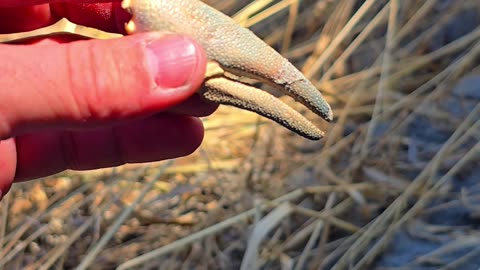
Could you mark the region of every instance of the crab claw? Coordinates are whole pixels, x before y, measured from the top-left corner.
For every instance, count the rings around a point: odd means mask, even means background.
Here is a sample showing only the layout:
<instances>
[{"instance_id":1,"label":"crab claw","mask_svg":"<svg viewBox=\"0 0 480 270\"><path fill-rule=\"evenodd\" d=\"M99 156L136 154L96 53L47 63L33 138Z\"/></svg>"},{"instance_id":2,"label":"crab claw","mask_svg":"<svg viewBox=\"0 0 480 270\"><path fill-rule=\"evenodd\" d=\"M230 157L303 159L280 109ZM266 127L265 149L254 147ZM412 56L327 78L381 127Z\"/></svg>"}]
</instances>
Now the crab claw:
<instances>
[{"instance_id":1,"label":"crab claw","mask_svg":"<svg viewBox=\"0 0 480 270\"><path fill-rule=\"evenodd\" d=\"M124 0L121 6L132 14L132 18L126 27L128 33L152 31L168 31L190 35L198 40L206 50L208 58L218 64L222 73L205 80L205 88L202 93L204 98L215 103L230 105L252 111L273 120L291 130L309 139L316 140L323 137L323 133L299 113L266 92L240 82L227 75L228 73L238 76L254 78L272 86L293 98L327 121L331 121L333 117L332 110L321 94L311 82L305 78L303 74L272 48L266 44L251 31L240 26L227 16L202 2L198 0L175 1L171 0Z\"/></svg>"}]
</instances>

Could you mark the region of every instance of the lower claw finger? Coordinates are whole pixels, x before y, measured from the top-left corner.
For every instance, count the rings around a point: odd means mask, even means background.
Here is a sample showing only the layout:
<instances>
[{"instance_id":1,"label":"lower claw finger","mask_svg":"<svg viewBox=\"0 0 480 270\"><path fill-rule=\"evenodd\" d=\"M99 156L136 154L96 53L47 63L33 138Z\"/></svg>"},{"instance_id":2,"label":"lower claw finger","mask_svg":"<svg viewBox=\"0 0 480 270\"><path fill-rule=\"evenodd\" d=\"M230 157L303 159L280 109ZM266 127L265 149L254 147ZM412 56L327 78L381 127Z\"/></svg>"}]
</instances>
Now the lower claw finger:
<instances>
[{"instance_id":1,"label":"lower claw finger","mask_svg":"<svg viewBox=\"0 0 480 270\"><path fill-rule=\"evenodd\" d=\"M205 90L201 95L207 100L219 104L229 105L254 112L272 120L300 135L312 140L320 140L325 134L299 113L278 99L268 93L250 86L221 77L208 79L205 83Z\"/></svg>"}]
</instances>

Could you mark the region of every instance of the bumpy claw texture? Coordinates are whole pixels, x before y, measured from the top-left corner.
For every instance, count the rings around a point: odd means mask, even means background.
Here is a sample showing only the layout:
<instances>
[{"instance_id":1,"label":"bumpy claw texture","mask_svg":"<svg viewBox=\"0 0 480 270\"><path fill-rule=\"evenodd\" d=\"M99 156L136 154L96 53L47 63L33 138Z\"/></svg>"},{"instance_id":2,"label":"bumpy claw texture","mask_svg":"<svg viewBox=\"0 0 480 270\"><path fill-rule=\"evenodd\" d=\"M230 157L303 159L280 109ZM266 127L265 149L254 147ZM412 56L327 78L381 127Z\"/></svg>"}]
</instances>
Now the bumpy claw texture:
<instances>
[{"instance_id":1,"label":"bumpy claw texture","mask_svg":"<svg viewBox=\"0 0 480 270\"><path fill-rule=\"evenodd\" d=\"M151 31L159 31L166 30L174 32L187 34L197 39L204 47L210 60L217 62L226 72L239 76L244 76L257 79L275 87L304 105L327 121L331 121L333 117L331 108L313 84L305 78L303 74L284 58L249 30L242 27L227 16L198 0L175 1L171 0L124 0L122 7L130 11L133 17L127 28L128 33ZM252 111L271 119L297 133L310 139L320 139L324 134L301 115L279 100L260 90L229 79L207 78L203 95L207 100L221 104L231 105L244 109Z\"/></svg>"}]
</instances>

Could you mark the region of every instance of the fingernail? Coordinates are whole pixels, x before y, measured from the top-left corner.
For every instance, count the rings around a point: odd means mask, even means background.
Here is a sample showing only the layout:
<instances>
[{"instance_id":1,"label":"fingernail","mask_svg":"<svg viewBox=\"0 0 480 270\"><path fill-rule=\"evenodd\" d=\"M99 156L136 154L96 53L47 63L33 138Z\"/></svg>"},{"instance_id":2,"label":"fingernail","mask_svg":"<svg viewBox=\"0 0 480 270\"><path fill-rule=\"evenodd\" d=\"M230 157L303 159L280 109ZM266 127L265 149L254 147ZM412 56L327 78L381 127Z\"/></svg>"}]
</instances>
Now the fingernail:
<instances>
[{"instance_id":1,"label":"fingernail","mask_svg":"<svg viewBox=\"0 0 480 270\"><path fill-rule=\"evenodd\" d=\"M168 89L184 87L189 85L194 77L194 73L198 67L199 57L198 51L200 48L190 39L186 37L177 35L167 35L169 36L164 36L151 42L147 45L147 65L158 86L163 89Z\"/></svg>"}]
</instances>

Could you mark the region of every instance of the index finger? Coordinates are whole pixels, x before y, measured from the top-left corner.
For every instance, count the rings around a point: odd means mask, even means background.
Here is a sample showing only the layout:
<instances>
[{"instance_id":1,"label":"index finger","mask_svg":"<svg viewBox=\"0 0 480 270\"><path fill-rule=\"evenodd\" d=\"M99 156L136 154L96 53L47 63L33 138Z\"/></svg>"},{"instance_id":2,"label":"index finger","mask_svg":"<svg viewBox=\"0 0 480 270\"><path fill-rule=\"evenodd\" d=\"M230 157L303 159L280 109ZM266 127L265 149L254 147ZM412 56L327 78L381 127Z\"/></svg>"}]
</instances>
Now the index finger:
<instances>
[{"instance_id":1,"label":"index finger","mask_svg":"<svg viewBox=\"0 0 480 270\"><path fill-rule=\"evenodd\" d=\"M62 18L67 18L74 23L111 32L124 34L124 24L130 19L130 14L121 8L120 0L116 1L93 0L66 0L62 1L30 0L19 1L11 0L0 0L0 33L13 33L33 30L53 24Z\"/></svg>"},{"instance_id":2,"label":"index finger","mask_svg":"<svg viewBox=\"0 0 480 270\"><path fill-rule=\"evenodd\" d=\"M92 3L113 2L118 2L122 0L25 0L21 1L15 0L0 0L0 8L3 7L23 7L42 4L66 3L78 3L76 4L85 3Z\"/></svg>"}]
</instances>

